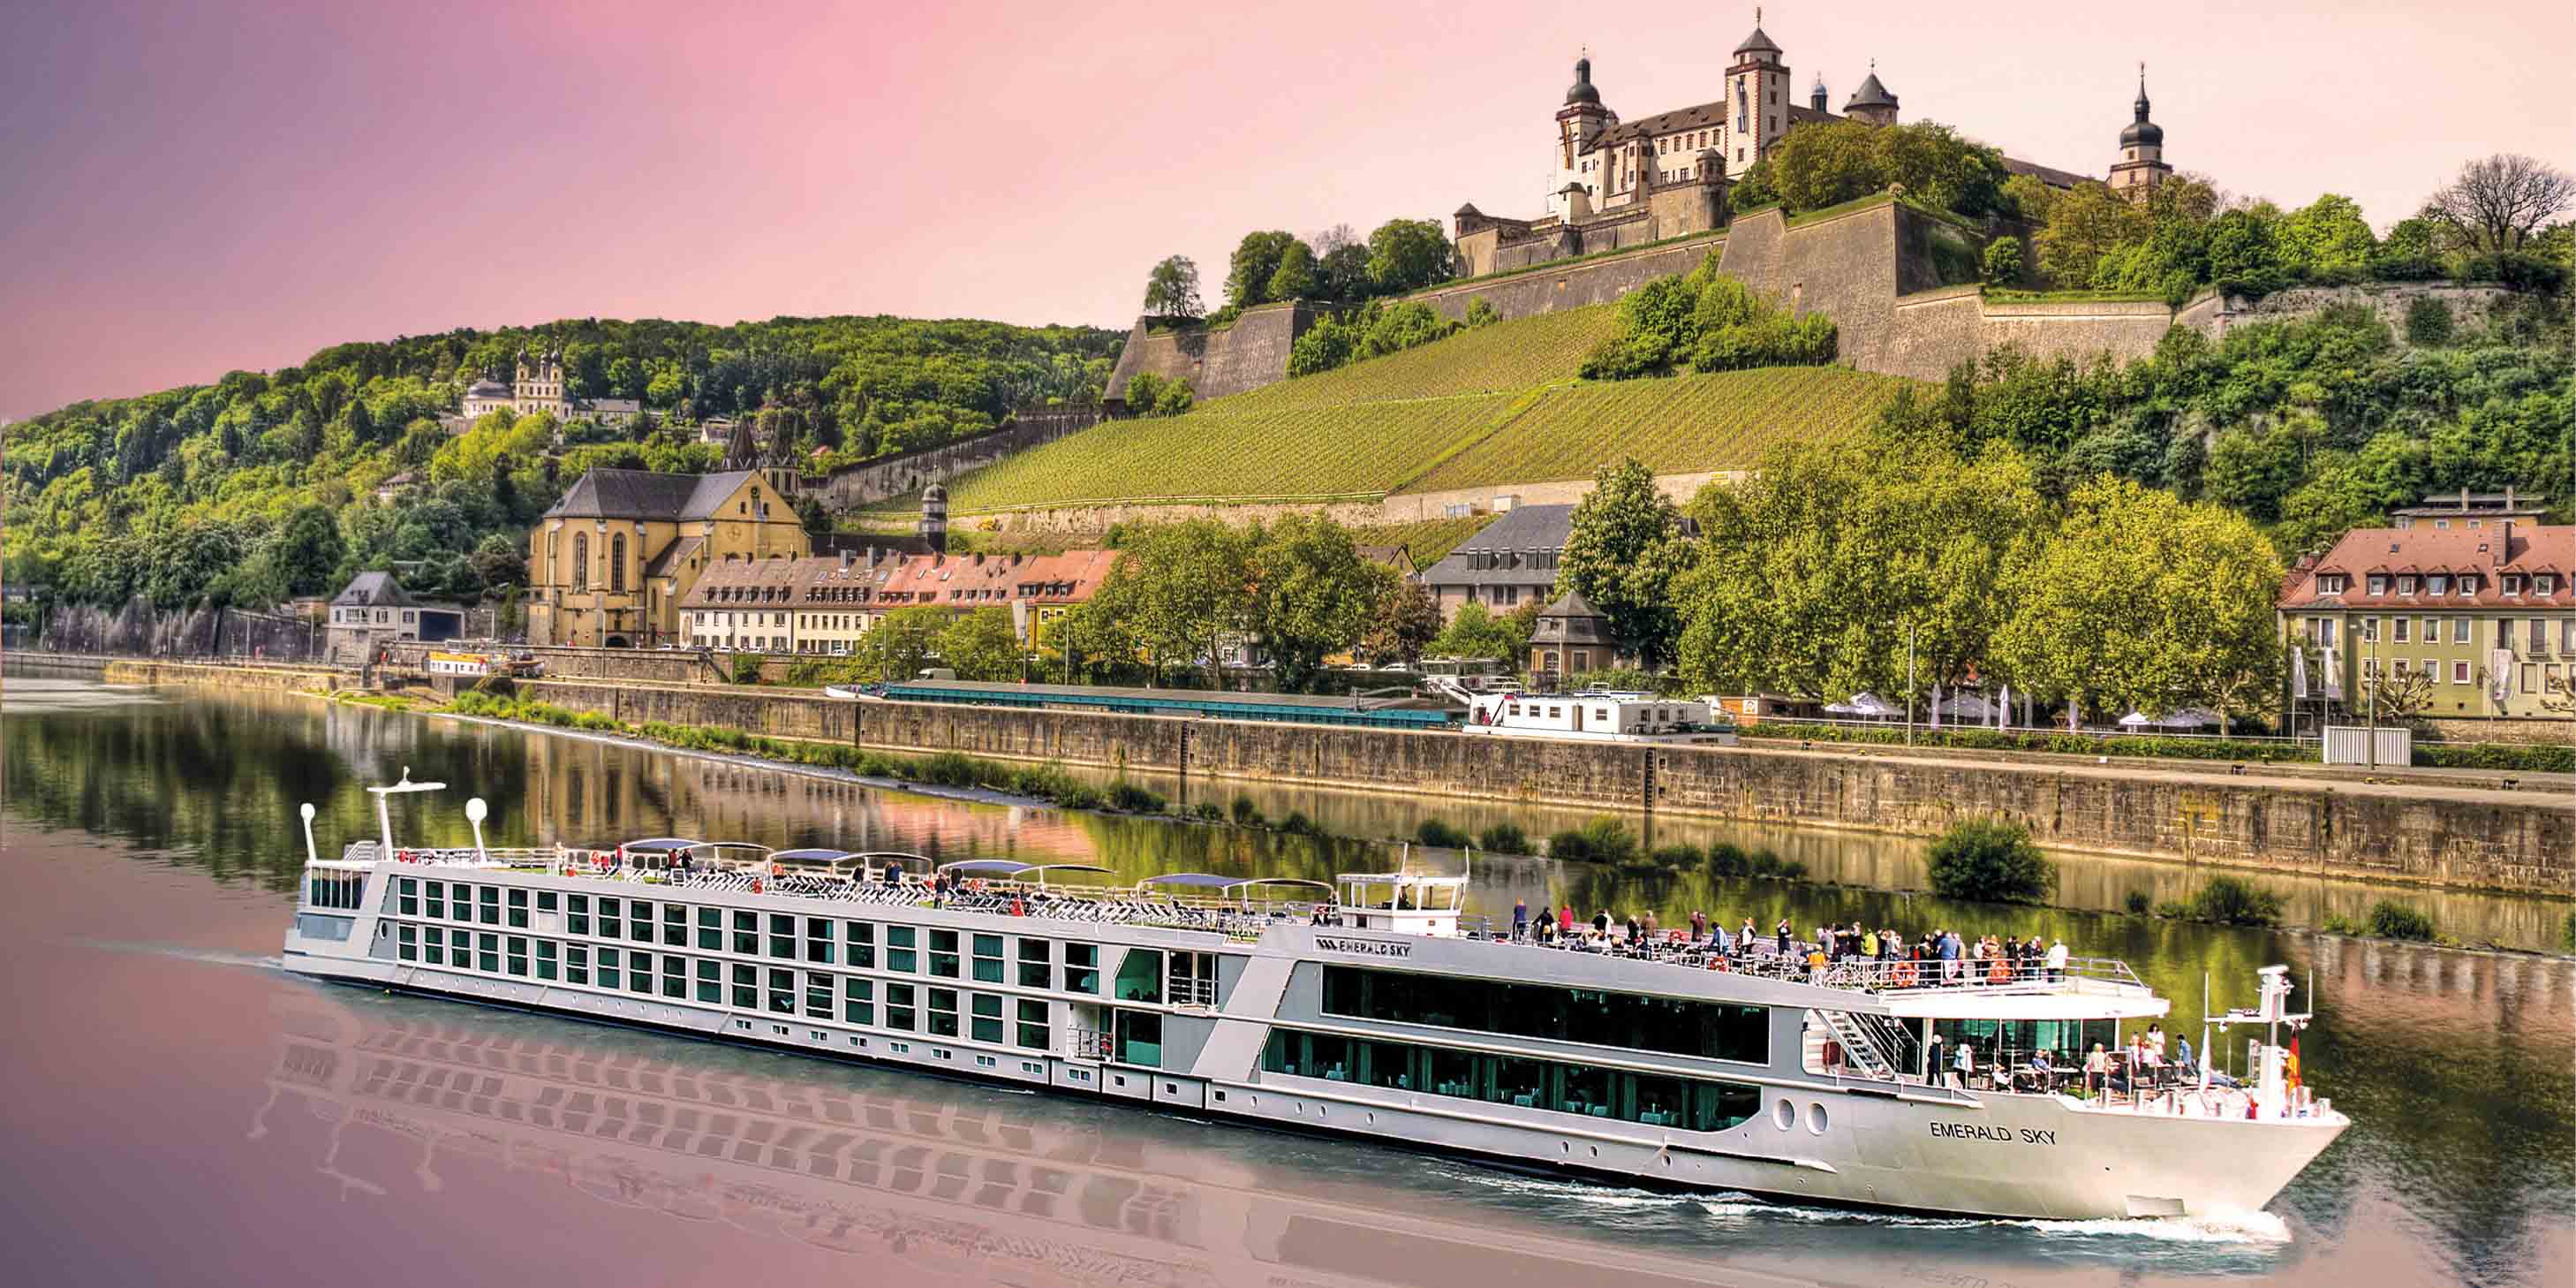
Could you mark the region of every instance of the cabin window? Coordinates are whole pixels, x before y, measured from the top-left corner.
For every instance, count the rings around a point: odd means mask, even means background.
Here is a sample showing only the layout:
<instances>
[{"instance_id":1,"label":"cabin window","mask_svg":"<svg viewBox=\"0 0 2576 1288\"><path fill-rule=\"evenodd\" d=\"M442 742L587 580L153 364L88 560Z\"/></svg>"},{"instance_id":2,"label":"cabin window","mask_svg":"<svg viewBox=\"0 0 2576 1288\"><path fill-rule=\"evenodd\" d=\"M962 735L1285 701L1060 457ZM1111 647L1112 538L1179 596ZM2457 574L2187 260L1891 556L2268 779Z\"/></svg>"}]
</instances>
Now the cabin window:
<instances>
[{"instance_id":1,"label":"cabin window","mask_svg":"<svg viewBox=\"0 0 2576 1288\"><path fill-rule=\"evenodd\" d=\"M933 1036L954 1037L959 1036L958 995L955 989L929 988L927 992L927 1033Z\"/></svg>"},{"instance_id":2,"label":"cabin window","mask_svg":"<svg viewBox=\"0 0 2576 1288\"><path fill-rule=\"evenodd\" d=\"M720 1006L724 1000L723 966L718 960L700 958L695 964L696 1000L701 1003Z\"/></svg>"},{"instance_id":3,"label":"cabin window","mask_svg":"<svg viewBox=\"0 0 2576 1288\"><path fill-rule=\"evenodd\" d=\"M794 1014L796 1010L795 983L795 971L773 968L768 971L768 1010L779 1013Z\"/></svg>"},{"instance_id":4,"label":"cabin window","mask_svg":"<svg viewBox=\"0 0 2576 1288\"><path fill-rule=\"evenodd\" d=\"M951 930L934 929L929 934L929 974L936 977L957 978L959 974L958 932Z\"/></svg>"},{"instance_id":5,"label":"cabin window","mask_svg":"<svg viewBox=\"0 0 2576 1288\"><path fill-rule=\"evenodd\" d=\"M627 959L627 979L630 992L650 995L654 990L654 955L648 952L630 950Z\"/></svg>"},{"instance_id":6,"label":"cabin window","mask_svg":"<svg viewBox=\"0 0 2576 1288\"><path fill-rule=\"evenodd\" d=\"M973 977L977 982L1002 983L1005 979L1003 936L977 934L972 937Z\"/></svg>"},{"instance_id":7,"label":"cabin window","mask_svg":"<svg viewBox=\"0 0 2576 1288\"><path fill-rule=\"evenodd\" d=\"M447 914L445 904L445 883L435 880L425 882L426 916L430 918L444 918Z\"/></svg>"},{"instance_id":8,"label":"cabin window","mask_svg":"<svg viewBox=\"0 0 2576 1288\"><path fill-rule=\"evenodd\" d=\"M909 984L889 983L885 989L886 1015L885 1027L908 1032L916 1028L915 987Z\"/></svg>"},{"instance_id":9,"label":"cabin window","mask_svg":"<svg viewBox=\"0 0 2576 1288\"><path fill-rule=\"evenodd\" d=\"M847 965L858 968L873 968L875 964L875 926L871 923L852 921L843 923L847 949Z\"/></svg>"},{"instance_id":10,"label":"cabin window","mask_svg":"<svg viewBox=\"0 0 2576 1288\"><path fill-rule=\"evenodd\" d=\"M807 972L806 977L806 1015L810 1018L831 1019L835 1013L835 977L822 972Z\"/></svg>"},{"instance_id":11,"label":"cabin window","mask_svg":"<svg viewBox=\"0 0 2576 1288\"><path fill-rule=\"evenodd\" d=\"M398 927L397 939L399 960L414 961L418 959L418 928L407 924Z\"/></svg>"},{"instance_id":12,"label":"cabin window","mask_svg":"<svg viewBox=\"0 0 2576 1288\"><path fill-rule=\"evenodd\" d=\"M874 1015L873 982L863 978L845 977L841 980L845 1022L853 1025L874 1026Z\"/></svg>"},{"instance_id":13,"label":"cabin window","mask_svg":"<svg viewBox=\"0 0 2576 1288\"><path fill-rule=\"evenodd\" d=\"M445 948L445 929L437 926L422 927L422 951L424 964L439 965L444 964Z\"/></svg>"},{"instance_id":14,"label":"cabin window","mask_svg":"<svg viewBox=\"0 0 2576 1288\"><path fill-rule=\"evenodd\" d=\"M722 951L724 944L723 910L711 907L701 907L696 911L697 947L704 951Z\"/></svg>"},{"instance_id":15,"label":"cabin window","mask_svg":"<svg viewBox=\"0 0 2576 1288\"><path fill-rule=\"evenodd\" d=\"M1094 995L1099 993L1098 946L1086 943L1067 943L1064 947L1064 989L1069 992Z\"/></svg>"},{"instance_id":16,"label":"cabin window","mask_svg":"<svg viewBox=\"0 0 2576 1288\"><path fill-rule=\"evenodd\" d=\"M735 963L731 970L731 1005L738 1009L756 1009L758 1005L758 968L747 964Z\"/></svg>"},{"instance_id":17,"label":"cabin window","mask_svg":"<svg viewBox=\"0 0 2576 1288\"><path fill-rule=\"evenodd\" d=\"M684 905L664 904L662 908L663 942L667 946L686 947L689 941L688 926L688 910Z\"/></svg>"},{"instance_id":18,"label":"cabin window","mask_svg":"<svg viewBox=\"0 0 2576 1288\"><path fill-rule=\"evenodd\" d=\"M493 974L501 973L499 936L495 933L486 932L476 935L476 969Z\"/></svg>"},{"instance_id":19,"label":"cabin window","mask_svg":"<svg viewBox=\"0 0 2576 1288\"><path fill-rule=\"evenodd\" d=\"M736 910L731 913L731 934L732 952L746 956L759 956L758 913Z\"/></svg>"},{"instance_id":20,"label":"cabin window","mask_svg":"<svg viewBox=\"0 0 2576 1288\"><path fill-rule=\"evenodd\" d=\"M551 981L558 979L558 962L559 946L556 941L540 939L535 944L536 978Z\"/></svg>"},{"instance_id":21,"label":"cabin window","mask_svg":"<svg viewBox=\"0 0 2576 1288\"><path fill-rule=\"evenodd\" d=\"M1117 1000L1159 1004L1162 1000L1163 955L1159 950L1131 948L1126 951L1115 978L1112 996Z\"/></svg>"},{"instance_id":22,"label":"cabin window","mask_svg":"<svg viewBox=\"0 0 2576 1288\"><path fill-rule=\"evenodd\" d=\"M1052 987L1051 976L1050 941L1024 936L1018 942L1018 983L1022 988L1045 989Z\"/></svg>"},{"instance_id":23,"label":"cabin window","mask_svg":"<svg viewBox=\"0 0 2576 1288\"><path fill-rule=\"evenodd\" d=\"M1114 1058L1121 1062L1160 1068L1160 1049L1161 1015L1148 1011L1121 1010L1116 1012Z\"/></svg>"},{"instance_id":24,"label":"cabin window","mask_svg":"<svg viewBox=\"0 0 2576 1288\"><path fill-rule=\"evenodd\" d=\"M828 918L810 917L806 919L807 947L807 961L829 965L834 961L834 922Z\"/></svg>"},{"instance_id":25,"label":"cabin window","mask_svg":"<svg viewBox=\"0 0 2576 1288\"><path fill-rule=\"evenodd\" d=\"M1268 1072L1412 1090L1497 1104L1704 1132L1726 1131L1754 1117L1762 1103L1760 1087L1732 1082L1639 1074L1563 1062L1502 1056L1382 1040L1355 1041L1335 1035L1274 1029L1264 1050L1261 1067Z\"/></svg>"},{"instance_id":26,"label":"cabin window","mask_svg":"<svg viewBox=\"0 0 2576 1288\"><path fill-rule=\"evenodd\" d=\"M628 900L629 939L633 942L649 944L655 941L654 919L655 909L653 904L639 900Z\"/></svg>"},{"instance_id":27,"label":"cabin window","mask_svg":"<svg viewBox=\"0 0 2576 1288\"><path fill-rule=\"evenodd\" d=\"M793 960L796 956L796 919L793 915L772 913L769 917L768 928L768 955L774 958Z\"/></svg>"},{"instance_id":28,"label":"cabin window","mask_svg":"<svg viewBox=\"0 0 2576 1288\"><path fill-rule=\"evenodd\" d=\"M507 973L516 976L525 976L529 974L529 941L526 937L510 936L506 940L507 952Z\"/></svg>"},{"instance_id":29,"label":"cabin window","mask_svg":"<svg viewBox=\"0 0 2576 1288\"><path fill-rule=\"evenodd\" d=\"M399 914L405 916L418 916L417 888L419 883L416 878L401 878L397 885L398 892L397 905Z\"/></svg>"},{"instance_id":30,"label":"cabin window","mask_svg":"<svg viewBox=\"0 0 2576 1288\"><path fill-rule=\"evenodd\" d=\"M590 897L582 894L568 894L566 898L566 933L577 935L586 935L590 933Z\"/></svg>"},{"instance_id":31,"label":"cabin window","mask_svg":"<svg viewBox=\"0 0 2576 1288\"><path fill-rule=\"evenodd\" d=\"M597 951L597 983L600 988L613 991L622 987L620 950L613 947L601 946Z\"/></svg>"},{"instance_id":32,"label":"cabin window","mask_svg":"<svg viewBox=\"0 0 2576 1288\"><path fill-rule=\"evenodd\" d=\"M565 983L586 986L590 983L589 964L590 947L579 944L570 944L565 947Z\"/></svg>"},{"instance_id":33,"label":"cabin window","mask_svg":"<svg viewBox=\"0 0 2576 1288\"><path fill-rule=\"evenodd\" d=\"M970 997L971 1015L970 1037L975 1041L998 1044L1003 1041L1003 998L997 995L978 993Z\"/></svg>"},{"instance_id":34,"label":"cabin window","mask_svg":"<svg viewBox=\"0 0 2576 1288\"><path fill-rule=\"evenodd\" d=\"M908 926L889 926L888 933L887 970L912 974L917 970L917 955L915 951L916 928Z\"/></svg>"},{"instance_id":35,"label":"cabin window","mask_svg":"<svg viewBox=\"0 0 2576 1288\"><path fill-rule=\"evenodd\" d=\"M1338 966L1325 967L1323 1009L1328 1014L1768 1064L1768 1011L1763 1007L1689 1001L1638 994L1517 984Z\"/></svg>"}]
</instances>

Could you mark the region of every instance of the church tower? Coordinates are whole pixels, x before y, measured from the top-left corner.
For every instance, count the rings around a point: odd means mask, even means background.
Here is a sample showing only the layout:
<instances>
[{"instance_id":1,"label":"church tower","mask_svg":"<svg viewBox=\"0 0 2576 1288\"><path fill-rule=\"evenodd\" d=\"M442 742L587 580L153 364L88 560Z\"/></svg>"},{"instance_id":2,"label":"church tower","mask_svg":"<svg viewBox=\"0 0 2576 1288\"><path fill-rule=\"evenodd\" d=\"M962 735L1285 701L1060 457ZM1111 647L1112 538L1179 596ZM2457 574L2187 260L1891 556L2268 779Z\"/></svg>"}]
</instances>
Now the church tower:
<instances>
[{"instance_id":1,"label":"church tower","mask_svg":"<svg viewBox=\"0 0 2576 1288\"><path fill-rule=\"evenodd\" d=\"M1757 7L1755 28L1734 51L1734 61L1727 71L1724 156L1728 178L1740 178L1786 130L1786 118L1791 96L1790 73L1780 48L1760 28L1761 11Z\"/></svg>"},{"instance_id":2,"label":"church tower","mask_svg":"<svg viewBox=\"0 0 2576 1288\"><path fill-rule=\"evenodd\" d=\"M2134 119L2119 135L2119 158L2109 169L2108 187L2134 200L2142 200L2172 173L2172 167L2162 159L2162 130L2150 120L2150 105L2144 81L2144 70L2141 62L2138 94L2133 105Z\"/></svg>"},{"instance_id":3,"label":"church tower","mask_svg":"<svg viewBox=\"0 0 2576 1288\"><path fill-rule=\"evenodd\" d=\"M1558 137L1550 163L1554 178L1549 199L1553 214L1571 221L1574 217L1563 194L1567 184L1579 185L1587 191L1596 207L1607 191L1600 175L1587 175L1582 169L1585 154L1593 150L1604 133L1617 124L1618 117L1603 104L1600 93L1591 82L1591 65L1587 55L1578 58L1574 68L1575 78L1556 117Z\"/></svg>"}]
</instances>

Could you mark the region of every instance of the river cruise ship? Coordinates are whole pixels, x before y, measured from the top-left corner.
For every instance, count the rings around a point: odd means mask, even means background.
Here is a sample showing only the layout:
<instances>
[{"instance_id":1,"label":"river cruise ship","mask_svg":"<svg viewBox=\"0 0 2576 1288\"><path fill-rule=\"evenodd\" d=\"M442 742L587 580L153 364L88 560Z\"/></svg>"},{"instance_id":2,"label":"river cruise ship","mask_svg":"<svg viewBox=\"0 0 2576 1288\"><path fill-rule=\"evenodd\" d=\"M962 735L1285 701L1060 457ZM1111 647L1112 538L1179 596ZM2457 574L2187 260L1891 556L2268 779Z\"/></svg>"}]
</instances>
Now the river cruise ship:
<instances>
[{"instance_id":1,"label":"river cruise ship","mask_svg":"<svg viewBox=\"0 0 2576 1288\"><path fill-rule=\"evenodd\" d=\"M1892 961L1813 968L1768 946L1726 954L1673 935L1645 943L1569 936L1547 946L1490 933L1465 910L1468 877L1407 872L1344 874L1334 884L1179 873L1113 886L1099 867L804 850L660 837L607 848L486 849L481 800L466 802L479 842L471 848L403 848L392 837L390 801L438 787L405 781L374 792L380 833L320 858L305 805L307 866L283 957L290 970L332 980L1158 1106L1170 1111L1379 1141L1618 1182L1926 1212L2033 1219L2180 1217L2258 1210L2350 1124L2299 1084L2279 1030L2300 1028L2285 969L2264 971L2260 1006L2209 1018L2209 1027L2250 1026L2243 1081L2091 1057L2171 1009L2121 962L2074 959L2052 967L1945 972ZM1935 1038L1980 1057L1965 1074L1926 1054Z\"/></svg>"}]
</instances>

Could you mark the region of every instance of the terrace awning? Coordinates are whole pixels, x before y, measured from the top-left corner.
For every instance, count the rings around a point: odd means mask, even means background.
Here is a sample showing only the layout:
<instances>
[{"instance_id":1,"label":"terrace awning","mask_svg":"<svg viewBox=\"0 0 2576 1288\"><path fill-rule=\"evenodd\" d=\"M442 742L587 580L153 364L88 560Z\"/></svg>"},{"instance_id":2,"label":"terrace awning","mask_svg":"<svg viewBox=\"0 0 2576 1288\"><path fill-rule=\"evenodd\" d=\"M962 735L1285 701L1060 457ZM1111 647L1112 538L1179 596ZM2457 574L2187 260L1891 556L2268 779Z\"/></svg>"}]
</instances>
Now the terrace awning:
<instances>
[{"instance_id":1,"label":"terrace awning","mask_svg":"<svg viewBox=\"0 0 2576 1288\"><path fill-rule=\"evenodd\" d=\"M801 848L773 851L770 856L773 860L820 863L836 863L856 856L854 852L825 848Z\"/></svg>"},{"instance_id":2,"label":"terrace awning","mask_svg":"<svg viewBox=\"0 0 2576 1288\"><path fill-rule=\"evenodd\" d=\"M1003 875L1013 875L1031 870L1035 865L1014 860L998 859L969 859L940 864L937 871L948 873Z\"/></svg>"},{"instance_id":3,"label":"terrace awning","mask_svg":"<svg viewBox=\"0 0 2576 1288\"><path fill-rule=\"evenodd\" d=\"M658 837L626 842L621 848L629 852L666 852L693 849L703 847L708 843L692 839L671 837Z\"/></svg>"}]
</instances>

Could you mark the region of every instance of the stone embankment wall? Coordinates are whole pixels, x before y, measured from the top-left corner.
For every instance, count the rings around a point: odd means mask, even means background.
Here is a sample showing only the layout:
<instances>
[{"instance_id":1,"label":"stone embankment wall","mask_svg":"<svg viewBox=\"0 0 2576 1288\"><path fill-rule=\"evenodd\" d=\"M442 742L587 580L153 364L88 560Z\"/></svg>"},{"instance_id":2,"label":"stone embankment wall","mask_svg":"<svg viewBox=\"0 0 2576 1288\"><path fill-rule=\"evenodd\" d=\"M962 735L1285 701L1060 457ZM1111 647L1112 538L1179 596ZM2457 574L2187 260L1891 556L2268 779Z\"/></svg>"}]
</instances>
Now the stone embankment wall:
<instances>
[{"instance_id":1,"label":"stone embankment wall","mask_svg":"<svg viewBox=\"0 0 2576 1288\"><path fill-rule=\"evenodd\" d=\"M849 703L803 695L554 683L526 685L532 697L625 720L724 725L775 736L832 739L905 754L952 750L995 758L1558 805L1663 812L1928 836L1965 817L2000 814L2024 820L2048 846L2266 870L2553 895L2576 895L2576 807L2550 794L2508 803L2453 794L2343 791L2327 781L2235 780L2221 773L2108 770L2060 765L1923 759L1861 752L1701 747L1664 748L1310 726L901 703Z\"/></svg>"},{"instance_id":2,"label":"stone embankment wall","mask_svg":"<svg viewBox=\"0 0 2576 1288\"><path fill-rule=\"evenodd\" d=\"M972 469L988 465L1098 423L1100 416L1097 408L1073 408L1016 414L1003 427L937 447L842 467L831 472L820 493L825 506L837 512L908 494Z\"/></svg>"},{"instance_id":3,"label":"stone embankment wall","mask_svg":"<svg viewBox=\"0 0 2576 1288\"><path fill-rule=\"evenodd\" d=\"M107 661L97 673L105 683L147 685L209 685L234 689L325 693L356 685L355 673L323 668L118 659ZM25 659L12 659L22 665Z\"/></svg>"},{"instance_id":4,"label":"stone embankment wall","mask_svg":"<svg viewBox=\"0 0 2576 1288\"><path fill-rule=\"evenodd\" d=\"M48 610L41 639L43 648L68 653L190 657L257 654L275 660L307 660L317 657L324 643L322 627L302 619L207 606L170 610L157 609L138 596L113 610L91 605L57 605Z\"/></svg>"},{"instance_id":5,"label":"stone embankment wall","mask_svg":"<svg viewBox=\"0 0 2576 1288\"><path fill-rule=\"evenodd\" d=\"M1190 383L1199 402L1247 391L1285 378L1293 341L1330 309L1302 303L1264 305L1243 312L1230 327L1214 330L1198 324L1163 325L1152 319L1140 319L1132 329L1103 392L1104 401L1123 402L1128 382L1141 370Z\"/></svg>"}]
</instances>

